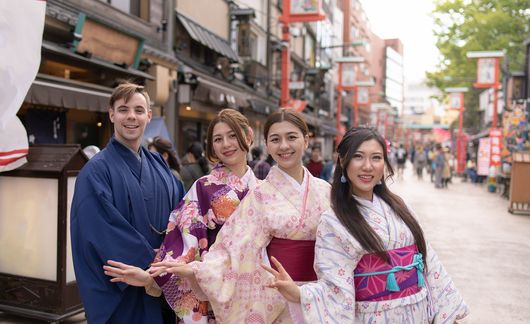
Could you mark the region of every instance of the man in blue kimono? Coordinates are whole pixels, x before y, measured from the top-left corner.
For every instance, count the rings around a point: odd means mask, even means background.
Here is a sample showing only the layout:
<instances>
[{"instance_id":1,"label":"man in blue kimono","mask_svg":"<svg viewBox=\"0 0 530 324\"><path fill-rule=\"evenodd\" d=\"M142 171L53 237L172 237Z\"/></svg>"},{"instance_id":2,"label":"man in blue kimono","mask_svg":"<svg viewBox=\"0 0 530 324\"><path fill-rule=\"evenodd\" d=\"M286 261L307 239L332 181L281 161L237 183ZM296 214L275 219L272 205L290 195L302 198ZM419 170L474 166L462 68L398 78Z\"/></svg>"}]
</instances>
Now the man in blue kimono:
<instances>
[{"instance_id":1,"label":"man in blue kimono","mask_svg":"<svg viewBox=\"0 0 530 324\"><path fill-rule=\"evenodd\" d=\"M87 317L89 323L163 323L168 321L162 314L163 298L155 298L147 295L144 288L138 288L122 283L114 283L103 273L103 265L110 259L147 269L154 258L155 251L162 243L170 213L183 197L184 191L182 185L177 182L161 156L150 152L140 146L146 125L150 121L152 113L149 104L149 97L142 86L125 82L117 87L110 98L109 117L114 126L114 134L104 150L94 156L84 167L77 178L71 213L71 231L73 258L77 282Z\"/></svg>"}]
</instances>

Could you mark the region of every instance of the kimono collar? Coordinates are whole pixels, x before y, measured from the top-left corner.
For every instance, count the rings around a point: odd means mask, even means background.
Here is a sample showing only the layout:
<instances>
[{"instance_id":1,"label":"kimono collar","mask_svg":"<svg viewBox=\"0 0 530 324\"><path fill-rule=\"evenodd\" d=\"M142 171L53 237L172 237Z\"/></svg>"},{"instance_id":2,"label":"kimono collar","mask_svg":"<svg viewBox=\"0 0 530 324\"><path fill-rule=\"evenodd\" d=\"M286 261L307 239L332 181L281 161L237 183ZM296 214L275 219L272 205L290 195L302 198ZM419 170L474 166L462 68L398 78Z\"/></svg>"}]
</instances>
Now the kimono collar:
<instances>
[{"instance_id":1,"label":"kimono collar","mask_svg":"<svg viewBox=\"0 0 530 324\"><path fill-rule=\"evenodd\" d=\"M247 169L245 174L240 178L234 173L222 164L218 163L212 170L210 174L216 178L226 184L233 186L237 189L241 191L247 188L253 188L257 183L257 179L254 174L250 167L246 166Z\"/></svg>"},{"instance_id":2,"label":"kimono collar","mask_svg":"<svg viewBox=\"0 0 530 324\"><path fill-rule=\"evenodd\" d=\"M129 150L137 159L137 160L141 162L141 146L138 152L136 152L133 150L128 146L120 141L115 137L113 135L113 139L118 143L119 143Z\"/></svg>"},{"instance_id":3,"label":"kimono collar","mask_svg":"<svg viewBox=\"0 0 530 324\"><path fill-rule=\"evenodd\" d=\"M306 168L302 166L304 173L303 179L302 183L298 183L294 178L280 168L276 166L277 170L287 179L294 189L298 191L299 193L303 193L305 189L307 181L309 181L308 176L308 172Z\"/></svg>"},{"instance_id":4,"label":"kimono collar","mask_svg":"<svg viewBox=\"0 0 530 324\"><path fill-rule=\"evenodd\" d=\"M370 200L354 195L353 196L360 206L361 207L365 208L365 209L374 211L379 214L383 214L382 205L385 202L379 197L374 192L373 194L373 198L371 202Z\"/></svg>"}]
</instances>

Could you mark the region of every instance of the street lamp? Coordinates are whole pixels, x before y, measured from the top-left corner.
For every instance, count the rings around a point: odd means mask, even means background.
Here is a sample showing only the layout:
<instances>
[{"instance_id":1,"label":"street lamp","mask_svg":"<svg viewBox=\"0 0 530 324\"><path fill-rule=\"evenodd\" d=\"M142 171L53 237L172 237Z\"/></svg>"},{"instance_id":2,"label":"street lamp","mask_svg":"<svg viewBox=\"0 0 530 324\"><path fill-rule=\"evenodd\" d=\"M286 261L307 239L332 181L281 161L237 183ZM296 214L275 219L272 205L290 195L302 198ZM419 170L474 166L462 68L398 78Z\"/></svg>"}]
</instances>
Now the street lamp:
<instances>
[{"instance_id":1,"label":"street lamp","mask_svg":"<svg viewBox=\"0 0 530 324\"><path fill-rule=\"evenodd\" d=\"M499 60L505 56L505 51L471 51L466 54L467 58L477 59L477 79L473 86L476 88L493 88L493 109L492 128L497 128L498 110L498 101L499 75Z\"/></svg>"},{"instance_id":2,"label":"street lamp","mask_svg":"<svg viewBox=\"0 0 530 324\"><path fill-rule=\"evenodd\" d=\"M354 67L354 63L361 63L365 61L365 58L361 56L350 56L348 57L342 57L335 59L335 62L339 64L339 69L337 90L339 94L337 103L336 120L337 135L336 136L336 144L338 145L342 137L341 130L342 99L342 90L355 90L356 77Z\"/></svg>"},{"instance_id":3,"label":"street lamp","mask_svg":"<svg viewBox=\"0 0 530 324\"><path fill-rule=\"evenodd\" d=\"M463 114L465 109L464 106L464 93L469 91L467 87L454 87L452 88L446 88L444 92L450 93L450 108L459 110L459 127L457 137L457 173L462 174L465 169L465 142L463 138Z\"/></svg>"},{"instance_id":4,"label":"street lamp","mask_svg":"<svg viewBox=\"0 0 530 324\"><path fill-rule=\"evenodd\" d=\"M282 31L282 57L281 80L281 86L280 107L287 107L289 100L289 75L290 53L290 23L297 22L311 22L323 20L325 19L325 15L320 12L321 8L321 1L318 0L310 5L303 5L302 0L283 0L282 15L278 18L279 22L283 24ZM295 5L291 6L291 1Z\"/></svg>"}]
</instances>

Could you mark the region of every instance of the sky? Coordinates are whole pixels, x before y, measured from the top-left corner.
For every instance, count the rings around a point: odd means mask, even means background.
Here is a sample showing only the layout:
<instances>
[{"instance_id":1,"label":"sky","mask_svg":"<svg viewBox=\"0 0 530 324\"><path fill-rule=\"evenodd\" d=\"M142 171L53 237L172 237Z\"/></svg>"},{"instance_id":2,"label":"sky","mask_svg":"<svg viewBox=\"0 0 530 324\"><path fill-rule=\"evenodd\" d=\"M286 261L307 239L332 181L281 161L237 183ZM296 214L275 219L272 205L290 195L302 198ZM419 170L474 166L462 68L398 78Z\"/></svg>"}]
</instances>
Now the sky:
<instances>
[{"instance_id":1,"label":"sky","mask_svg":"<svg viewBox=\"0 0 530 324\"><path fill-rule=\"evenodd\" d=\"M435 45L435 38L433 34L433 22L429 15L435 5L429 0L360 0L373 30L380 38L400 38L404 46L404 71L406 83L419 81L425 79L425 71L430 71L434 70L439 53Z\"/></svg>"}]
</instances>

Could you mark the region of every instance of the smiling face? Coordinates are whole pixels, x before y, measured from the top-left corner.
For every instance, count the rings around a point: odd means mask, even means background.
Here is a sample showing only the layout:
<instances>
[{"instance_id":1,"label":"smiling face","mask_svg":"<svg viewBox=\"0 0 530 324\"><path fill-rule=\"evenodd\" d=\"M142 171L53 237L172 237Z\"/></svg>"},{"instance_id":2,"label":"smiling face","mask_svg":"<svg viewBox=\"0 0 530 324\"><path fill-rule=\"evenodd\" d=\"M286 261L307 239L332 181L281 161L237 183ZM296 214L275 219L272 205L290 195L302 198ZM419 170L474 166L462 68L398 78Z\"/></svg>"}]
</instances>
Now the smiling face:
<instances>
[{"instance_id":1,"label":"smiling face","mask_svg":"<svg viewBox=\"0 0 530 324\"><path fill-rule=\"evenodd\" d=\"M272 124L268 132L266 140L267 151L278 164L279 168L291 175L291 176L297 174L302 167L302 156L308 145L308 136L304 136L301 130L289 121L283 121Z\"/></svg>"},{"instance_id":2,"label":"smiling face","mask_svg":"<svg viewBox=\"0 0 530 324\"><path fill-rule=\"evenodd\" d=\"M150 122L152 114L151 110L148 105L145 97L139 93L134 93L127 102L124 98L115 101L113 105L109 110L109 116L111 121L114 125L114 131L115 137L118 141L127 146L136 152L139 150L146 125Z\"/></svg>"},{"instance_id":3,"label":"smiling face","mask_svg":"<svg viewBox=\"0 0 530 324\"><path fill-rule=\"evenodd\" d=\"M353 193L357 196L365 199L372 200L374 186L383 178L385 165L383 148L378 141L373 138L362 143L354 153L346 168L346 174L352 188Z\"/></svg>"},{"instance_id":4,"label":"smiling face","mask_svg":"<svg viewBox=\"0 0 530 324\"><path fill-rule=\"evenodd\" d=\"M214 126L213 131L212 142L213 150L217 158L228 168L233 168L246 163L247 152L241 148L238 139L234 130L229 127L225 122L219 122ZM251 140L247 138L247 144L250 145Z\"/></svg>"}]
</instances>

